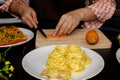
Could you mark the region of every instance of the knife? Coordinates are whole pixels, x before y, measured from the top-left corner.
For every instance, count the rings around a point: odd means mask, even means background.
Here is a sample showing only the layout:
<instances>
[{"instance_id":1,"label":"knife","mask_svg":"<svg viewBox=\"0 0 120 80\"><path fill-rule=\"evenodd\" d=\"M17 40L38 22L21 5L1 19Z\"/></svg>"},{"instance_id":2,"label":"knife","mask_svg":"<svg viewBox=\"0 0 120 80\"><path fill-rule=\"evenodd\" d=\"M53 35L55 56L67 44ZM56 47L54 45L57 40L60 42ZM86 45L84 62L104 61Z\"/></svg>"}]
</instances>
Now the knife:
<instances>
[{"instance_id":1,"label":"knife","mask_svg":"<svg viewBox=\"0 0 120 80\"><path fill-rule=\"evenodd\" d=\"M47 38L47 37L45 33L42 29L39 29L39 30L44 37Z\"/></svg>"}]
</instances>

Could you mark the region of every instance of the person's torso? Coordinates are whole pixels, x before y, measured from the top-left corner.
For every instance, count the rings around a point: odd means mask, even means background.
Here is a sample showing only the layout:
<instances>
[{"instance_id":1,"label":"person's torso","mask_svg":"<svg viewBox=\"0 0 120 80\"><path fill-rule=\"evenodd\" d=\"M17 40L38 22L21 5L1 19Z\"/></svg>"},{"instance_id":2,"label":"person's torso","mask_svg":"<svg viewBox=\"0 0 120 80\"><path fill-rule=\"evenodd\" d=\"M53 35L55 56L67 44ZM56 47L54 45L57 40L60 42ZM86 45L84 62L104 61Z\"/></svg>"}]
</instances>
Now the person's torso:
<instances>
[{"instance_id":1,"label":"person's torso","mask_svg":"<svg viewBox=\"0 0 120 80\"><path fill-rule=\"evenodd\" d=\"M42 22L58 22L58 21L62 14L63 14L70 11L80 8L85 7L85 0L30 0L30 6L36 11L39 22L39 23Z\"/></svg>"}]
</instances>

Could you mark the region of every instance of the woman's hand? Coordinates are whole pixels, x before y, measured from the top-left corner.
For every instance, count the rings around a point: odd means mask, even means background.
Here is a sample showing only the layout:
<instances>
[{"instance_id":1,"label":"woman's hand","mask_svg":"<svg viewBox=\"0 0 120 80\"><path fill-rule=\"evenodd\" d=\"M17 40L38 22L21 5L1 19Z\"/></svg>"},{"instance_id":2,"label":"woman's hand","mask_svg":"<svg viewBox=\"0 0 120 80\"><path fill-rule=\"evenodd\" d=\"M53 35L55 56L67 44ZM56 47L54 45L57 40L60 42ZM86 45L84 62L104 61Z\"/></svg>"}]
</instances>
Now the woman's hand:
<instances>
[{"instance_id":1,"label":"woman's hand","mask_svg":"<svg viewBox=\"0 0 120 80\"><path fill-rule=\"evenodd\" d=\"M53 36L58 36L66 34L70 34L78 25L82 19L82 14L79 14L79 10L75 10L70 12L69 12L63 15L62 16L59 21L53 34Z\"/></svg>"},{"instance_id":2,"label":"woman's hand","mask_svg":"<svg viewBox=\"0 0 120 80\"><path fill-rule=\"evenodd\" d=\"M67 13L62 16L59 21L53 34L53 36L58 36L66 34L70 34L78 25L81 21L90 21L97 20L97 18L94 12L90 9L86 7L85 8L81 8Z\"/></svg>"},{"instance_id":3,"label":"woman's hand","mask_svg":"<svg viewBox=\"0 0 120 80\"><path fill-rule=\"evenodd\" d=\"M22 19L23 23L27 24L30 28L37 28L38 26L37 27L38 22L36 14L36 12L30 7L18 2L13 2L12 4L11 2L10 10L12 13L18 16Z\"/></svg>"},{"instance_id":4,"label":"woman's hand","mask_svg":"<svg viewBox=\"0 0 120 80\"><path fill-rule=\"evenodd\" d=\"M37 28L38 20L37 22L37 17L35 12L32 8L28 7L26 7L19 13L21 14L21 18L23 22L23 23L27 24L30 28L34 28L32 27Z\"/></svg>"}]
</instances>

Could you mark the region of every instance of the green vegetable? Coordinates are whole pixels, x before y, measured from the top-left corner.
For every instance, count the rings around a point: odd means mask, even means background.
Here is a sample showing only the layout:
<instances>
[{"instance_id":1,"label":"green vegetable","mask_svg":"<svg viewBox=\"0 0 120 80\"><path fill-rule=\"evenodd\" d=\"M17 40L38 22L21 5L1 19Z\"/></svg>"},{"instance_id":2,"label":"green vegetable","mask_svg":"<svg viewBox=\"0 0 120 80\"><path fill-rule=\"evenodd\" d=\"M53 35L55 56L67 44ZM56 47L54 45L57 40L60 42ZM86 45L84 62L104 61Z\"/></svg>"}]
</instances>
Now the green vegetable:
<instances>
[{"instance_id":1,"label":"green vegetable","mask_svg":"<svg viewBox=\"0 0 120 80\"><path fill-rule=\"evenodd\" d=\"M11 48L10 46L5 52L1 53L0 54L0 63L6 62L5 61L5 60L7 53Z\"/></svg>"},{"instance_id":2,"label":"green vegetable","mask_svg":"<svg viewBox=\"0 0 120 80\"><path fill-rule=\"evenodd\" d=\"M1 53L0 54L0 66L1 64L0 69L0 78L2 78L6 80L9 80L9 76L10 78L13 74L11 73L14 71L14 67L11 65L10 61L6 61L6 59L5 61L7 53L11 48L10 46L5 52Z\"/></svg>"},{"instance_id":3,"label":"green vegetable","mask_svg":"<svg viewBox=\"0 0 120 80\"><path fill-rule=\"evenodd\" d=\"M119 46L120 44L120 33L117 38L119 41Z\"/></svg>"}]
</instances>

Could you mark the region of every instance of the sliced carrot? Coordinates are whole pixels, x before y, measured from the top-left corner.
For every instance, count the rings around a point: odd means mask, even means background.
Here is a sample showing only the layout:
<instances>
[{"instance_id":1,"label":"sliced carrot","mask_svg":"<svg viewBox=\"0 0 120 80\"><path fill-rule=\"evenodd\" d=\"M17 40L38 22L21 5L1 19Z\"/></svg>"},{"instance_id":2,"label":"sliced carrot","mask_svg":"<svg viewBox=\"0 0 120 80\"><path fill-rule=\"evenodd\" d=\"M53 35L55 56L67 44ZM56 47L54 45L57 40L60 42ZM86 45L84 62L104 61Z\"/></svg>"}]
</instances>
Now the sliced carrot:
<instances>
[{"instance_id":1,"label":"sliced carrot","mask_svg":"<svg viewBox=\"0 0 120 80\"><path fill-rule=\"evenodd\" d=\"M46 34L47 38L66 38L68 36L66 35L58 36L54 36L51 34L47 34L47 36Z\"/></svg>"}]
</instances>

